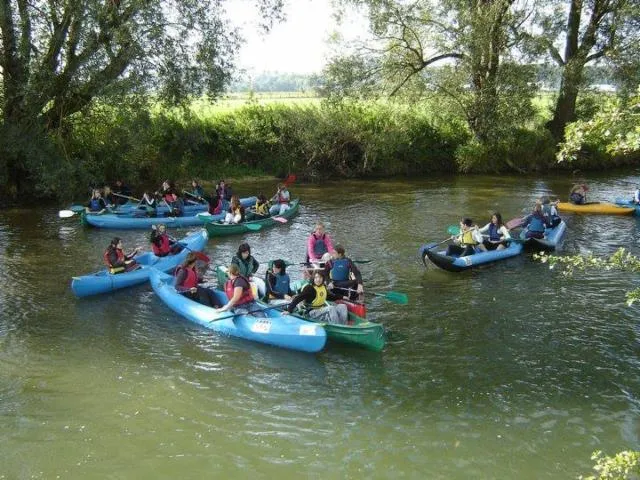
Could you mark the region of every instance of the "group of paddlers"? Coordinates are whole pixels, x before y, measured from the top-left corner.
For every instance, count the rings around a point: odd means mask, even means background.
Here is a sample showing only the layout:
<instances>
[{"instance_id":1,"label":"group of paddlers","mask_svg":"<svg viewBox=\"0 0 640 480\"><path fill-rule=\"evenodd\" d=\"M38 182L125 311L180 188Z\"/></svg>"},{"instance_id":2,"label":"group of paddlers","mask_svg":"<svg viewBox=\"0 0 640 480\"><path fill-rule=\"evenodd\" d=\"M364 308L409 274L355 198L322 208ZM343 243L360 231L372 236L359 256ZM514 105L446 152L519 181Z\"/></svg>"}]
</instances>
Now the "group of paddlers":
<instances>
[{"instance_id":1,"label":"group of paddlers","mask_svg":"<svg viewBox=\"0 0 640 480\"><path fill-rule=\"evenodd\" d=\"M322 222L318 222L307 240L306 261L301 263L307 284L297 293L293 291L291 280L287 272L287 264L282 258L269 262L264 280L256 276L260 264L251 253L249 243L241 243L226 270L227 280L224 287L225 303L209 288L202 286L203 264L208 265L209 257L199 252L189 252L185 261L174 271L176 290L191 299L222 312L231 310L235 313L249 313L260 316L264 307L255 301L259 298L267 302L282 303L281 307L287 309L282 313L291 313L300 308L311 318L332 323L347 324L348 313L346 305L326 303L337 300L360 300L364 292L361 273L352 260L346 256L344 246L334 245ZM126 254L120 237L115 237L104 252L103 259L111 274L133 271L141 266L134 259L140 247ZM153 226L150 238L154 255L161 257L178 253L185 247L168 235L164 224Z\"/></svg>"},{"instance_id":2,"label":"group of paddlers","mask_svg":"<svg viewBox=\"0 0 640 480\"><path fill-rule=\"evenodd\" d=\"M479 252L505 249L511 239L510 230L517 228L524 228L524 238L544 238L546 228L555 228L562 221L556 208L557 202L552 202L549 196L544 195L536 201L531 213L513 223L505 224L500 213L496 212L492 215L490 222L481 228L474 224L473 220L469 218L463 218L460 223L459 234L452 236L453 243L447 247L446 255L459 257L468 256Z\"/></svg>"},{"instance_id":3,"label":"group of paddlers","mask_svg":"<svg viewBox=\"0 0 640 480\"><path fill-rule=\"evenodd\" d=\"M238 196L233 194L231 187L223 180L219 180L214 191L211 195L207 195L198 181L194 179L190 185L190 190L183 190L179 192L174 183L168 180L164 181L159 189L154 192L146 190L140 199L131 196L131 190L120 180L116 181L114 188L108 185L92 190L92 194L86 206L87 213L99 214L118 211L118 207L129 201L138 202L134 211L146 216L157 216L157 207L164 205L168 206L167 216L183 216L185 204L206 204L208 212L214 216L225 212L224 223L239 223L249 220L254 220L267 217L271 215L280 215L289 209L291 198L286 183L280 183L275 195L270 199L261 194L257 197L256 203L246 211Z\"/></svg>"}]
</instances>

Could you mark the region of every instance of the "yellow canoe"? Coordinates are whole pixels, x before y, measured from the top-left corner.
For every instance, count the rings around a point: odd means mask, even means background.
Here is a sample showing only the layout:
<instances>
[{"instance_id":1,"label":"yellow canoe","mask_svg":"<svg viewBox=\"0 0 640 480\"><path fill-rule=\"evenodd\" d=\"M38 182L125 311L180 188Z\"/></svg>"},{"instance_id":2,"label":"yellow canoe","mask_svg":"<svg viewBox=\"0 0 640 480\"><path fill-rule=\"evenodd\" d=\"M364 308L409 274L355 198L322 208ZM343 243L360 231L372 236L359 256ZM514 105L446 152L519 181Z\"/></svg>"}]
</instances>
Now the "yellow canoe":
<instances>
[{"instance_id":1,"label":"yellow canoe","mask_svg":"<svg viewBox=\"0 0 640 480\"><path fill-rule=\"evenodd\" d=\"M614 204L602 202L593 202L582 205L578 205L566 202L560 202L557 206L558 210L560 211L576 213L599 214L631 215L633 215L635 208L622 207Z\"/></svg>"}]
</instances>

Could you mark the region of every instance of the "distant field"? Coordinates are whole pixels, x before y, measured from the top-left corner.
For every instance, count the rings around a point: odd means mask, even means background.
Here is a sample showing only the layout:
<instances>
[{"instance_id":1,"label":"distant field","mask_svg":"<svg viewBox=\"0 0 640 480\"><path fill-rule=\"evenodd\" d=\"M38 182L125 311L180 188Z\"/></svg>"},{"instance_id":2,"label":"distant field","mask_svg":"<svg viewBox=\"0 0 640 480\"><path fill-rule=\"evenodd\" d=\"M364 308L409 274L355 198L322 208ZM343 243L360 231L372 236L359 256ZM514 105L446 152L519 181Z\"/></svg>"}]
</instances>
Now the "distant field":
<instances>
[{"instance_id":1,"label":"distant field","mask_svg":"<svg viewBox=\"0 0 640 480\"><path fill-rule=\"evenodd\" d=\"M256 93L252 95L244 93L234 93L226 95L212 104L208 99L204 99L194 102L192 108L194 112L202 116L229 112L248 105L257 104L261 105L278 104L296 105L300 106L313 104L316 105L320 103L321 99L310 92L270 92L266 93Z\"/></svg>"}]
</instances>

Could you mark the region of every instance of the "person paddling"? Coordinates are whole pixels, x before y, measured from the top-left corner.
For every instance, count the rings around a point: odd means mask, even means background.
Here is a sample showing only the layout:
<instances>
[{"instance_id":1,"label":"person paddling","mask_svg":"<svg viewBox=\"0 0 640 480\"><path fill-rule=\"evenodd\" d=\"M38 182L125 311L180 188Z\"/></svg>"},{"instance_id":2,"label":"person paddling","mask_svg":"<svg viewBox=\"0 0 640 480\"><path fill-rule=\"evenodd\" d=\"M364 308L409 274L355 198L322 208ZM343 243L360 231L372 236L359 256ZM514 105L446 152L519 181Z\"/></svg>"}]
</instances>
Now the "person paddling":
<instances>
[{"instance_id":1,"label":"person paddling","mask_svg":"<svg viewBox=\"0 0 640 480\"><path fill-rule=\"evenodd\" d=\"M239 245L236 255L231 259L231 264L237 266L239 270L239 274L244 277L245 277L256 284L260 296L264 296L266 290L266 286L263 280L254 276L259 267L259 263L251 254L251 248L248 243L243 243Z\"/></svg>"},{"instance_id":2,"label":"person paddling","mask_svg":"<svg viewBox=\"0 0 640 480\"><path fill-rule=\"evenodd\" d=\"M355 300L364 293L363 283L361 273L352 260L345 256L345 248L341 245L336 245L334 254L332 259L325 263L325 277L329 279L328 289L337 294L344 295Z\"/></svg>"},{"instance_id":3,"label":"person paddling","mask_svg":"<svg viewBox=\"0 0 640 480\"><path fill-rule=\"evenodd\" d=\"M99 189L93 189L91 197L85 208L87 213L100 214L104 213L107 209L107 205L105 201L102 197L101 193Z\"/></svg>"},{"instance_id":4,"label":"person paddling","mask_svg":"<svg viewBox=\"0 0 640 480\"><path fill-rule=\"evenodd\" d=\"M224 223L229 224L231 223L236 224L241 223L245 221L245 208L241 203L237 195L233 195L230 203L229 208L225 216Z\"/></svg>"},{"instance_id":5,"label":"person paddling","mask_svg":"<svg viewBox=\"0 0 640 480\"><path fill-rule=\"evenodd\" d=\"M170 238L166 231L166 224L159 224L157 226L152 224L152 231L150 236L150 240L152 244L152 250L154 254L159 257L164 257L169 255L173 255L182 251L182 246L177 242Z\"/></svg>"},{"instance_id":6,"label":"person paddling","mask_svg":"<svg viewBox=\"0 0 640 480\"><path fill-rule=\"evenodd\" d=\"M278 190L276 194L271 200L276 202L270 209L269 211L271 215L281 215L290 208L290 202L291 198L286 184L280 183L278 186Z\"/></svg>"},{"instance_id":7,"label":"person paddling","mask_svg":"<svg viewBox=\"0 0 640 480\"><path fill-rule=\"evenodd\" d=\"M544 238L546 223L545 218L542 212L542 204L540 201L536 201L533 211L523 219L522 227L526 228L525 233L525 238L535 238L540 239Z\"/></svg>"},{"instance_id":8,"label":"person paddling","mask_svg":"<svg viewBox=\"0 0 640 480\"><path fill-rule=\"evenodd\" d=\"M486 250L501 250L506 248L505 244L511 237L508 230L504 224L500 212L496 212L492 215L490 223L479 229L479 233L484 234L488 234L488 238L484 238L483 244Z\"/></svg>"},{"instance_id":9,"label":"person paddling","mask_svg":"<svg viewBox=\"0 0 640 480\"><path fill-rule=\"evenodd\" d=\"M325 225L321 222L317 222L313 231L307 240L307 252L306 263L316 263L325 262L331 259L332 256L335 252L332 240L329 234L325 230Z\"/></svg>"},{"instance_id":10,"label":"person paddling","mask_svg":"<svg viewBox=\"0 0 640 480\"><path fill-rule=\"evenodd\" d=\"M229 300L226 304L217 310L218 313L226 312L231 310L235 313L241 314L246 313L256 316L266 316L259 304L257 304L248 278L242 275L237 264L232 263L228 268L228 274L229 278L225 284L225 294Z\"/></svg>"},{"instance_id":11,"label":"person paddling","mask_svg":"<svg viewBox=\"0 0 640 480\"><path fill-rule=\"evenodd\" d=\"M582 183L578 185L574 185L571 190L569 196L569 202L578 205L582 205L587 203L586 191L588 191L588 187Z\"/></svg>"},{"instance_id":12,"label":"person paddling","mask_svg":"<svg viewBox=\"0 0 640 480\"><path fill-rule=\"evenodd\" d=\"M297 305L302 303L306 314L311 318L319 321L334 324L348 324L348 310L346 305L340 304L328 305L327 301L343 299L347 299L349 297L343 297L329 292L325 283L325 278L324 273L320 271L316 271L313 276L313 280L311 284L307 284L298 295L295 296L282 314L293 313Z\"/></svg>"},{"instance_id":13,"label":"person paddling","mask_svg":"<svg viewBox=\"0 0 640 480\"><path fill-rule=\"evenodd\" d=\"M286 271L286 265L284 260L278 259L272 262L271 269L268 270L265 277L266 291L268 301L281 300L287 301L291 300L294 294L290 285L290 278Z\"/></svg>"},{"instance_id":14,"label":"person paddling","mask_svg":"<svg viewBox=\"0 0 640 480\"><path fill-rule=\"evenodd\" d=\"M482 244L483 238L477 227L470 218L464 218L460 223L460 234L452 239L454 244L447 246L446 256L455 256L462 257L471 255L476 253L476 247L482 250L486 247Z\"/></svg>"},{"instance_id":15,"label":"person paddling","mask_svg":"<svg viewBox=\"0 0 640 480\"><path fill-rule=\"evenodd\" d=\"M208 307L215 308L223 306L218 300L214 292L210 289L198 285L201 281L200 275L197 269L197 263L198 257L195 252L190 252L183 263L175 270L175 287L177 291L188 298Z\"/></svg>"},{"instance_id":16,"label":"person paddling","mask_svg":"<svg viewBox=\"0 0 640 480\"><path fill-rule=\"evenodd\" d=\"M103 255L103 260L109 271L109 273L114 274L132 271L142 267L132 258L141 250L137 246L131 253L127 254L124 253L122 240L118 237L114 237L105 251Z\"/></svg>"},{"instance_id":17,"label":"person paddling","mask_svg":"<svg viewBox=\"0 0 640 480\"><path fill-rule=\"evenodd\" d=\"M545 224L547 228L554 228L559 225L562 221L558 213L556 206L558 202L551 202L550 196L544 195L540 199L542 206L542 214L545 219Z\"/></svg>"}]
</instances>

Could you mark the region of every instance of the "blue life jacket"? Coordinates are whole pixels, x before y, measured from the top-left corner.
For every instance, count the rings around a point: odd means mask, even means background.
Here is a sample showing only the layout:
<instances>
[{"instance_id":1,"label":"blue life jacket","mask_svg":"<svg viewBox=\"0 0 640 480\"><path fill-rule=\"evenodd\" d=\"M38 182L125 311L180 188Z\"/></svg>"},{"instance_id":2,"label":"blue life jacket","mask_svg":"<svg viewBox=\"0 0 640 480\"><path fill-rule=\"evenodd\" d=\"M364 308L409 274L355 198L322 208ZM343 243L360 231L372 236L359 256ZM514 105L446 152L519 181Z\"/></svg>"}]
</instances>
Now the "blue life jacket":
<instances>
[{"instance_id":1,"label":"blue life jacket","mask_svg":"<svg viewBox=\"0 0 640 480\"><path fill-rule=\"evenodd\" d=\"M89 202L89 207L90 211L98 211L102 210L101 199L92 198Z\"/></svg>"},{"instance_id":2,"label":"blue life jacket","mask_svg":"<svg viewBox=\"0 0 640 480\"><path fill-rule=\"evenodd\" d=\"M546 227L545 224L545 219L542 215L538 214L532 214L528 226L528 230L532 232L540 232L544 233Z\"/></svg>"},{"instance_id":3,"label":"blue life jacket","mask_svg":"<svg viewBox=\"0 0 640 480\"><path fill-rule=\"evenodd\" d=\"M489 226L489 240L492 241L496 242L501 240L502 236L502 235L499 230L500 228L499 226L493 223L492 222Z\"/></svg>"},{"instance_id":4,"label":"blue life jacket","mask_svg":"<svg viewBox=\"0 0 640 480\"><path fill-rule=\"evenodd\" d=\"M313 248L314 255L318 258L323 257L321 256L328 252L327 245L326 247L325 240L325 234L324 234L319 238L314 235L314 243L315 241Z\"/></svg>"},{"instance_id":5,"label":"blue life jacket","mask_svg":"<svg viewBox=\"0 0 640 480\"><path fill-rule=\"evenodd\" d=\"M579 205L585 203L584 196L577 192L573 192L575 193L571 193L569 198L571 203Z\"/></svg>"},{"instance_id":6,"label":"blue life jacket","mask_svg":"<svg viewBox=\"0 0 640 480\"><path fill-rule=\"evenodd\" d=\"M275 284L273 287L273 291L280 294L284 295L288 295L290 290L290 278L288 274L278 274L273 276L276 278Z\"/></svg>"},{"instance_id":7,"label":"blue life jacket","mask_svg":"<svg viewBox=\"0 0 640 480\"><path fill-rule=\"evenodd\" d=\"M332 261L332 267L330 272L330 276L331 280L336 281L344 281L349 280L350 266L350 260L347 258L340 258Z\"/></svg>"}]
</instances>

